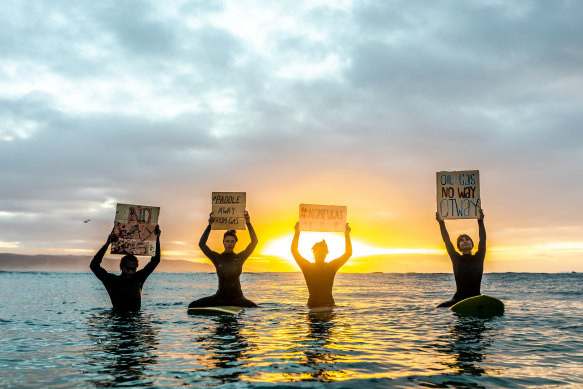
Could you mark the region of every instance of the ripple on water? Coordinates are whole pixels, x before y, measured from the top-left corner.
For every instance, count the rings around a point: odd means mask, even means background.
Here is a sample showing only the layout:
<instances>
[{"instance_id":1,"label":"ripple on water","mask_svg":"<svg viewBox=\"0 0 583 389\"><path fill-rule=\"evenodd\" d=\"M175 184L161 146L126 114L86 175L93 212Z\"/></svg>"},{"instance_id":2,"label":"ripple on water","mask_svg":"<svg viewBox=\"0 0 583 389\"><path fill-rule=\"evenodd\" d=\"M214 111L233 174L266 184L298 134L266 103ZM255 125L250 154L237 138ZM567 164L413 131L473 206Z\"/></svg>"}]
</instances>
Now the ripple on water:
<instances>
[{"instance_id":1,"label":"ripple on water","mask_svg":"<svg viewBox=\"0 0 583 389\"><path fill-rule=\"evenodd\" d=\"M75 387L115 386L153 387L194 386L256 387L330 387L334 388L375 387L505 387L583 385L583 331L581 325L583 310L581 278L568 275L488 274L484 275L484 292L502 298L506 304L505 316L487 319L457 317L446 309L435 309L436 304L451 297L453 278L448 274L339 274L335 287L335 297L339 305L331 312L310 315L305 306L307 294L301 274L255 274L246 276L242 283L248 297L260 304L263 308L245 310L237 316L194 316L186 314L186 307L192 299L216 290L216 277L212 274L153 274L145 287L142 313L119 315L108 309L109 299L102 286L91 274L24 273L0 276L0 304L2 308L0 348L0 386Z\"/></svg>"}]
</instances>

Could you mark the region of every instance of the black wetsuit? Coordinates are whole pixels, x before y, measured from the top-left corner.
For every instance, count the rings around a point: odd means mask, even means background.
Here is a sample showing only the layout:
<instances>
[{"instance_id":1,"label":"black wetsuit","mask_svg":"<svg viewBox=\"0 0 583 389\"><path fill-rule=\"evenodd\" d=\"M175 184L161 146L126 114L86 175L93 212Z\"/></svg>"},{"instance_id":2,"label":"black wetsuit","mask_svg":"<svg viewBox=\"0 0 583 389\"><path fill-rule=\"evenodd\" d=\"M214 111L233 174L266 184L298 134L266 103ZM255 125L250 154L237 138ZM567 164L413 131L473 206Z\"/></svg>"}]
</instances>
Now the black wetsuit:
<instances>
[{"instance_id":1,"label":"black wetsuit","mask_svg":"<svg viewBox=\"0 0 583 389\"><path fill-rule=\"evenodd\" d=\"M299 236L299 232L296 232L292 241L291 251L303 274L309 291L308 307L312 308L317 307L333 307L335 303L332 292L335 276L338 270L345 264L352 254L352 248L349 235L345 235L345 254L337 259L327 262L314 263L307 260L300 255L298 250Z\"/></svg>"},{"instance_id":2,"label":"black wetsuit","mask_svg":"<svg viewBox=\"0 0 583 389\"><path fill-rule=\"evenodd\" d=\"M109 244L104 245L97 253L91 262L90 267L93 272L104 285L110 297L113 306L116 310L125 311L133 311L140 310L141 306L141 290L147 278L154 270L160 262L160 249L159 240L157 240L157 245L156 255L152 257L149 263L143 268L130 277L119 275L111 274L101 267L101 263Z\"/></svg>"},{"instance_id":3,"label":"black wetsuit","mask_svg":"<svg viewBox=\"0 0 583 389\"><path fill-rule=\"evenodd\" d=\"M332 260L329 264L325 262L321 264L308 262L300 265L303 274L309 291L309 296L307 305L311 308L325 306L334 306L335 302L332 293L335 276L340 266L335 265Z\"/></svg>"},{"instance_id":4,"label":"black wetsuit","mask_svg":"<svg viewBox=\"0 0 583 389\"><path fill-rule=\"evenodd\" d=\"M208 257L216 268L219 284L216 294L196 300L190 303L188 307L228 306L253 307L258 307L255 303L245 298L242 291L240 281L240 277L243 265L246 260L252 253L258 242L255 232L249 223L247 223L251 239L251 242L245 250L239 253L217 253L213 251L206 245L211 229L210 224L205 230L199 242L199 246L204 254Z\"/></svg>"},{"instance_id":5,"label":"black wetsuit","mask_svg":"<svg viewBox=\"0 0 583 389\"><path fill-rule=\"evenodd\" d=\"M438 307L449 307L464 299L481 294L480 290L483 271L484 260L486 252L486 234L483 220L478 220L479 230L479 240L478 249L475 254L461 254L455 250L445 226L444 221L439 221L442 237L446 245L446 248L452 262L456 286L456 291L452 299L438 305Z\"/></svg>"}]
</instances>

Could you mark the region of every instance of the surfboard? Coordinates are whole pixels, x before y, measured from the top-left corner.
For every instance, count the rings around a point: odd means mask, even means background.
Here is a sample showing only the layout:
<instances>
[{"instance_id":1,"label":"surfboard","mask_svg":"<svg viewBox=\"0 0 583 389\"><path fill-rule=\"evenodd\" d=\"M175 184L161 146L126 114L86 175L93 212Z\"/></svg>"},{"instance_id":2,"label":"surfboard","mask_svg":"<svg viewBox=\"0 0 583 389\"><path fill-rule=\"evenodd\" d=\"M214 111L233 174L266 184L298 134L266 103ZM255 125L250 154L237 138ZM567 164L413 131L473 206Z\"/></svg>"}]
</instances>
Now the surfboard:
<instances>
[{"instance_id":1,"label":"surfboard","mask_svg":"<svg viewBox=\"0 0 583 389\"><path fill-rule=\"evenodd\" d=\"M463 315L470 316L486 317L499 316L503 315L504 311L504 306L503 302L496 298L486 295L478 295L460 301L449 308L453 312Z\"/></svg>"},{"instance_id":2,"label":"surfboard","mask_svg":"<svg viewBox=\"0 0 583 389\"><path fill-rule=\"evenodd\" d=\"M233 306L215 306L213 307L196 307L188 308L187 314L193 314L212 315L223 314L236 315L244 309L243 307Z\"/></svg>"}]
</instances>

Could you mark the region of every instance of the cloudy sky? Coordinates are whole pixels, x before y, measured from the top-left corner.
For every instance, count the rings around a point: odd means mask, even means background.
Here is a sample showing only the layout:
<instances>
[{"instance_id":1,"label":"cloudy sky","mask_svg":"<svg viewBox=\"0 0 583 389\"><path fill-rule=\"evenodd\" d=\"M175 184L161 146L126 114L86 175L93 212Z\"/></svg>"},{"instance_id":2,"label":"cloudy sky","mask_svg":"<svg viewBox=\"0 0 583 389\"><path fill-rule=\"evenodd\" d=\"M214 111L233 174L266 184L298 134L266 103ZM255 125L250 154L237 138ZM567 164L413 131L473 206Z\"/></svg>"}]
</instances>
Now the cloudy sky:
<instances>
[{"instance_id":1,"label":"cloudy sky","mask_svg":"<svg viewBox=\"0 0 583 389\"><path fill-rule=\"evenodd\" d=\"M488 235L487 271L583 271L583 129L583 3L575 1L260 1L8 1L0 3L0 179L0 253L93 255L111 230L116 202L161 206L163 259L205 260L196 244L207 223L211 191L247 191L247 206L261 242L245 269L252 271L298 270L288 252L299 203L346 205L356 251L345 271L452 271L435 220L435 171L480 169L482 201ZM324 235L331 244L331 255L342 249L342 234L305 234L301 236L303 254L310 258L309 246ZM447 221L452 236L465 231L477 238L476 221ZM220 251L220 232L212 232L210 246ZM249 241L243 232L240 246Z\"/></svg>"}]
</instances>

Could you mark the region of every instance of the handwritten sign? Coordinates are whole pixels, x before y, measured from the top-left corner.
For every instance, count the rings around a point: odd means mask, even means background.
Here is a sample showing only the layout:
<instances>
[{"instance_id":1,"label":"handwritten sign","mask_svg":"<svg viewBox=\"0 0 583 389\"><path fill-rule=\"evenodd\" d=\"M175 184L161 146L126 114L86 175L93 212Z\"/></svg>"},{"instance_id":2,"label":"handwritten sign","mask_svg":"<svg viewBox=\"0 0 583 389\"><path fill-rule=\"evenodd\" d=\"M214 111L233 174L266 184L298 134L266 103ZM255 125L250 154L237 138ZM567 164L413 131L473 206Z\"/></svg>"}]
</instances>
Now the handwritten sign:
<instances>
[{"instance_id":1,"label":"handwritten sign","mask_svg":"<svg viewBox=\"0 0 583 389\"><path fill-rule=\"evenodd\" d=\"M246 204L246 192L212 192L212 214L214 221L211 228L214 230L246 230L246 225L244 215Z\"/></svg>"},{"instance_id":2,"label":"handwritten sign","mask_svg":"<svg viewBox=\"0 0 583 389\"><path fill-rule=\"evenodd\" d=\"M322 231L341 232L345 231L345 227L347 215L347 206L318 205L312 204L300 204L299 209L299 219L300 229L304 231Z\"/></svg>"},{"instance_id":3,"label":"handwritten sign","mask_svg":"<svg viewBox=\"0 0 583 389\"><path fill-rule=\"evenodd\" d=\"M479 170L471 170L467 171L444 171L436 173L437 193L437 210L442 219L470 219L479 217L479 211L481 207L479 174Z\"/></svg>"},{"instance_id":4,"label":"handwritten sign","mask_svg":"<svg viewBox=\"0 0 583 389\"><path fill-rule=\"evenodd\" d=\"M158 223L158 219L160 208L149 206L122 204L117 204L114 222L114 233L119 237L118 241L112 244L111 251L112 254L130 254L144 256L154 256L156 252L156 236L154 233L154 228Z\"/></svg>"}]
</instances>

